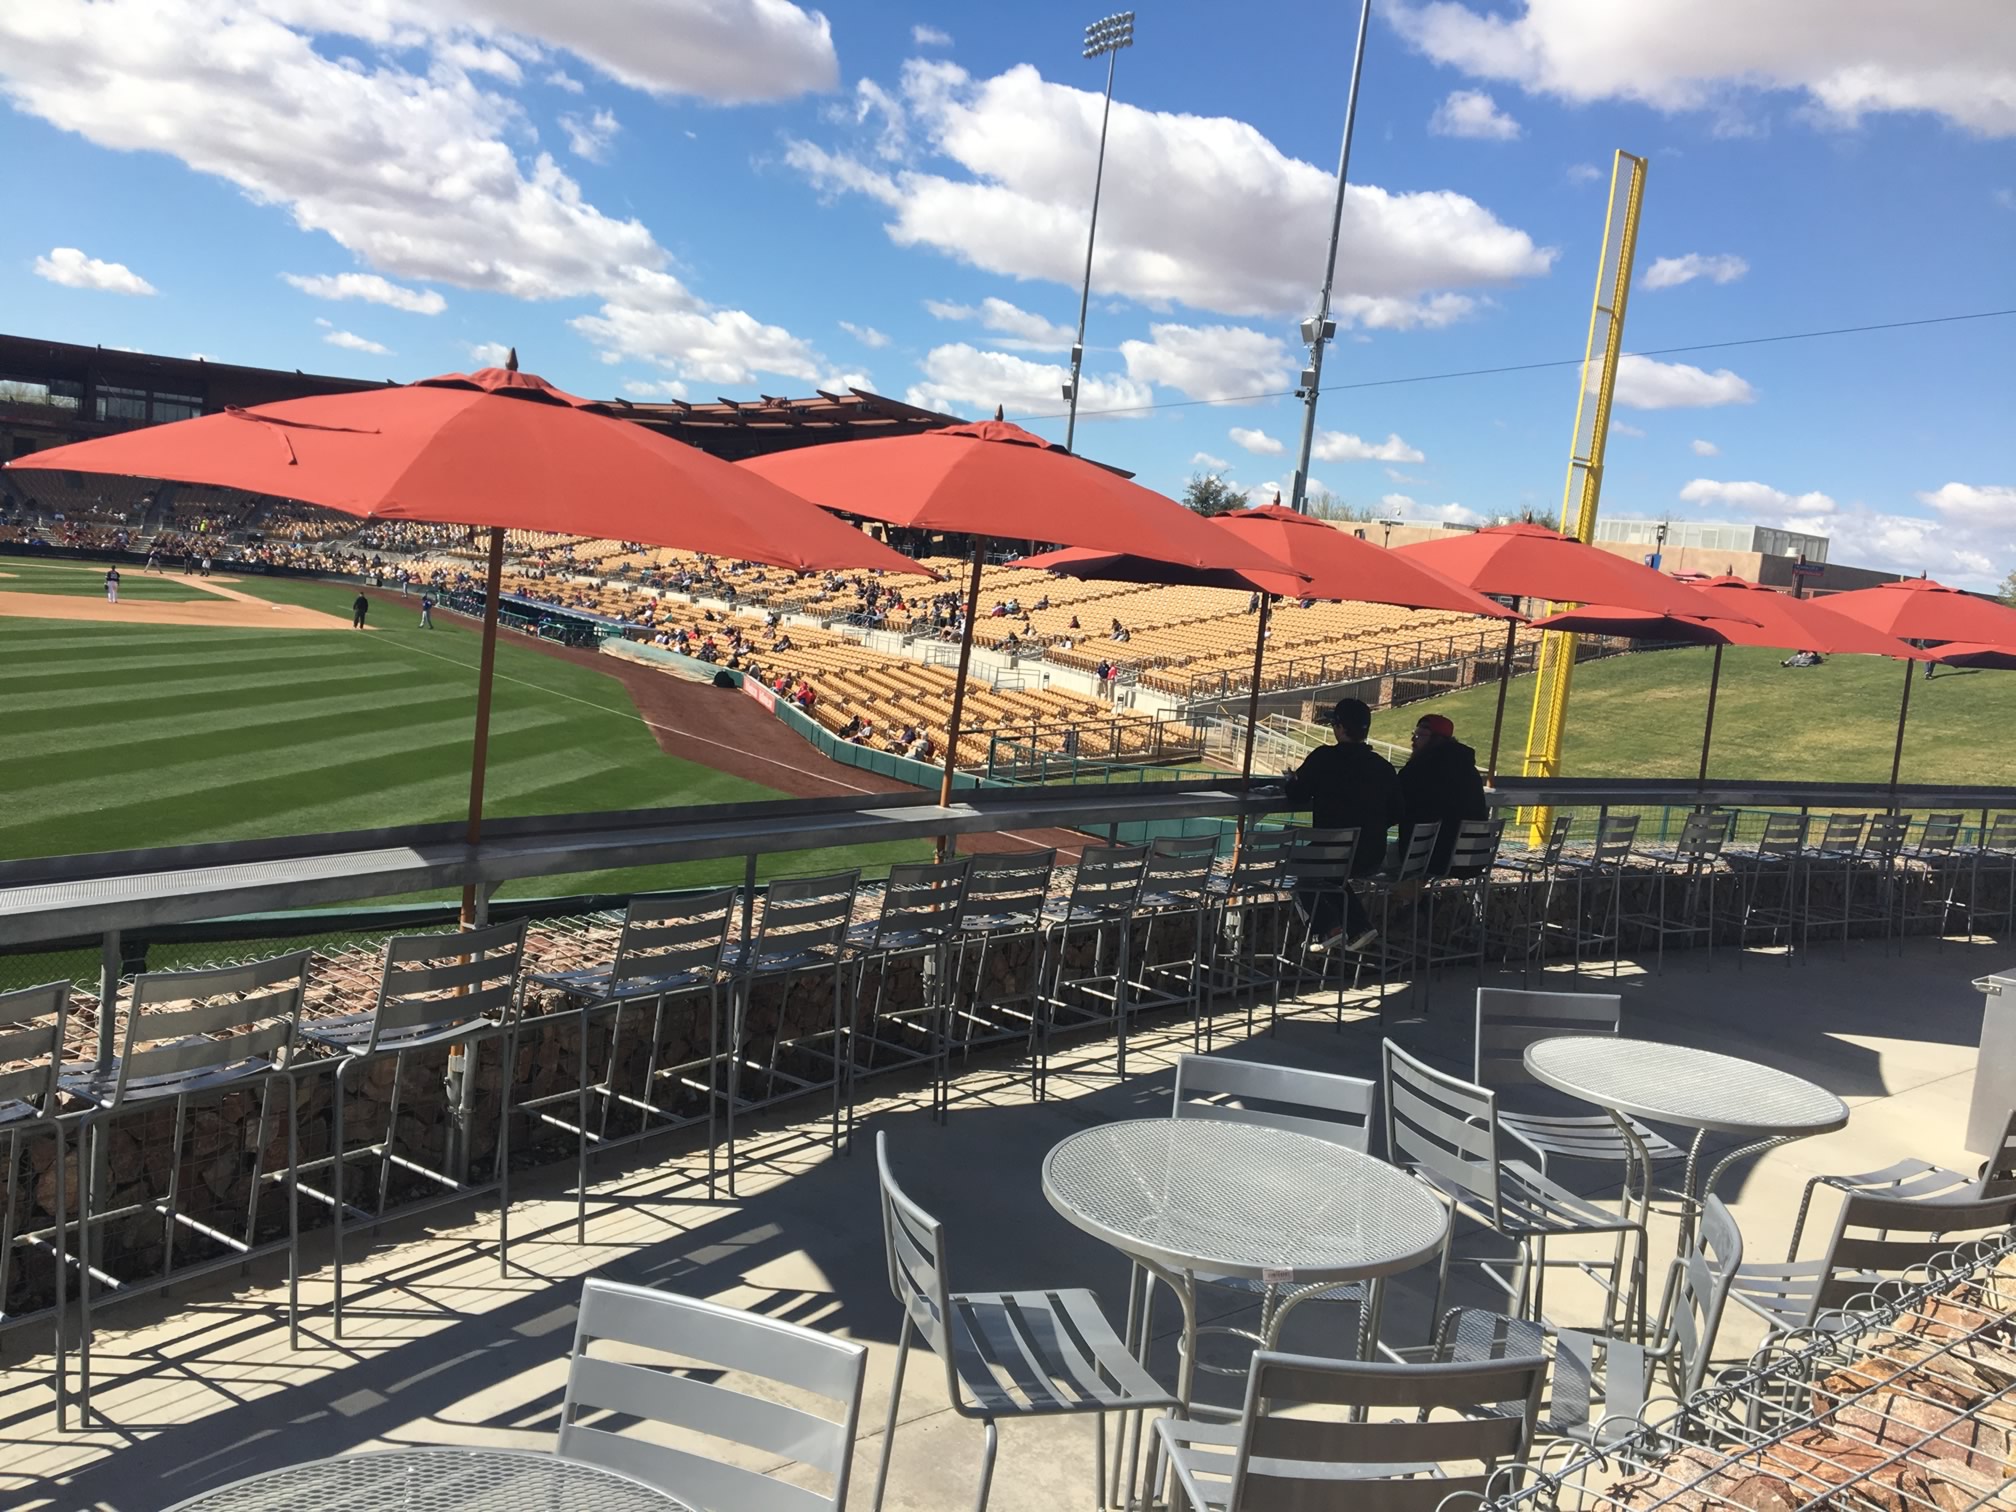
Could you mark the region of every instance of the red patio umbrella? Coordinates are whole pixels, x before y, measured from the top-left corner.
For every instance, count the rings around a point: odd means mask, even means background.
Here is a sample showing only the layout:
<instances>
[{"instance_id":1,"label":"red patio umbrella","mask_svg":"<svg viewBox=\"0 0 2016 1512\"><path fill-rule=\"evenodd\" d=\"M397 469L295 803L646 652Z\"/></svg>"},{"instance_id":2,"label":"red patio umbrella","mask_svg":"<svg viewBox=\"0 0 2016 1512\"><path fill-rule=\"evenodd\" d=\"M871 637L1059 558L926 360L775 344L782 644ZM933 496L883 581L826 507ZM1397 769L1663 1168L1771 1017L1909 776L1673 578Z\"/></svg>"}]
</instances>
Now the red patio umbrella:
<instances>
[{"instance_id":1,"label":"red patio umbrella","mask_svg":"<svg viewBox=\"0 0 2016 1512\"><path fill-rule=\"evenodd\" d=\"M547 530L678 547L808 570L856 566L915 572L918 565L763 478L625 420L516 369L515 352L508 366L354 393L304 398L221 413L36 452L8 467L138 476L233 488L321 506L360 517L489 527L489 554L468 833L472 845L480 834L504 531ZM473 888L465 891L465 914L473 905Z\"/></svg>"},{"instance_id":2,"label":"red patio umbrella","mask_svg":"<svg viewBox=\"0 0 2016 1512\"><path fill-rule=\"evenodd\" d=\"M1742 611L1704 600L1697 592L1648 567L1546 527L1527 523L1513 523L1395 548L1398 554L1418 560L1479 593L1519 599L1544 599L1555 604L1595 604L1702 620L1747 619ZM1505 702L1509 684L1512 645L1509 631L1494 720L1487 780L1495 780Z\"/></svg>"},{"instance_id":3,"label":"red patio umbrella","mask_svg":"<svg viewBox=\"0 0 2016 1512\"><path fill-rule=\"evenodd\" d=\"M1084 459L1017 426L999 419L902 437L885 437L799 449L745 461L739 466L835 511L923 530L971 535L975 541L941 787L941 803L950 800L983 562L979 539L1034 540L1142 556L1194 568L1283 573L1282 563L1210 526L1202 517L1108 468Z\"/></svg>"},{"instance_id":4,"label":"red patio umbrella","mask_svg":"<svg viewBox=\"0 0 2016 1512\"><path fill-rule=\"evenodd\" d=\"M1930 654L1933 660L1942 665L1971 669L2016 670L2016 648L2001 646L1959 642L1943 644Z\"/></svg>"}]
</instances>

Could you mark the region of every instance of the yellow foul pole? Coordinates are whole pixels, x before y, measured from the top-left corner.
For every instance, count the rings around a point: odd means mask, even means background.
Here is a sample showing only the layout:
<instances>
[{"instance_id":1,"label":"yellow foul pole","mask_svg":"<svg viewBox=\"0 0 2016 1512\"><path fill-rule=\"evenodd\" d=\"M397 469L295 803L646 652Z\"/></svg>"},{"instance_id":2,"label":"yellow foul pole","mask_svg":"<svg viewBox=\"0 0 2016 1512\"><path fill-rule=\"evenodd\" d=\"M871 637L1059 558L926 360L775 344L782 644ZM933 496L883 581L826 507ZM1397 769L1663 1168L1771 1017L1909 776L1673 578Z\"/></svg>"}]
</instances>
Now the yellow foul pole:
<instances>
[{"instance_id":1,"label":"yellow foul pole","mask_svg":"<svg viewBox=\"0 0 2016 1512\"><path fill-rule=\"evenodd\" d=\"M1647 170L1646 160L1620 150L1615 153L1611 189L1575 419L1559 528L1586 543L1593 539ZM1523 772L1529 776L1559 776L1577 637L1571 633L1551 632L1542 635ZM1552 819L1551 809L1531 810L1531 845L1544 846ZM1554 611L1572 606L1555 603Z\"/></svg>"}]
</instances>

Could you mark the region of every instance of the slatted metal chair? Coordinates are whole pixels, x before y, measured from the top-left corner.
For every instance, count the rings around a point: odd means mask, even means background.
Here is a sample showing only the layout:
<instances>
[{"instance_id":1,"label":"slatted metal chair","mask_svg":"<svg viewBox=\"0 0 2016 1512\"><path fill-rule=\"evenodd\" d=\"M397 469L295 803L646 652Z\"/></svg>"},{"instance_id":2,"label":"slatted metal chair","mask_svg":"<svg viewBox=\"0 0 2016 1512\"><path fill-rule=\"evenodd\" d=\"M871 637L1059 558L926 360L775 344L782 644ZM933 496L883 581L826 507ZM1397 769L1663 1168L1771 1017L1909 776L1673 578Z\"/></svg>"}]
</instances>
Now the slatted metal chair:
<instances>
[{"instance_id":1,"label":"slatted metal chair","mask_svg":"<svg viewBox=\"0 0 2016 1512\"><path fill-rule=\"evenodd\" d=\"M1241 1419L1224 1424L1166 1418L1155 1423L1186 1505L1193 1512L1428 1512L1492 1498L1513 1489L1530 1451L1548 1361L1538 1355L1473 1363L1401 1363L1330 1360L1265 1351L1255 1355Z\"/></svg>"},{"instance_id":2,"label":"slatted metal chair","mask_svg":"<svg viewBox=\"0 0 2016 1512\"><path fill-rule=\"evenodd\" d=\"M1390 871L1382 871L1360 882L1361 894L1369 912L1377 917L1377 938L1366 948L1353 952L1347 946L1339 954L1352 964L1358 982L1370 971L1376 985L1379 1010L1383 1015L1387 991L1395 979L1410 976L1418 967L1424 954L1426 910L1421 898L1430 884L1433 858L1442 829L1439 820L1413 825L1405 846L1389 854ZM1398 934L1397 925L1407 926L1404 938Z\"/></svg>"},{"instance_id":3,"label":"slatted metal chair","mask_svg":"<svg viewBox=\"0 0 2016 1512\"><path fill-rule=\"evenodd\" d=\"M956 1001L953 1010L953 1038L964 1056L976 1045L1022 1039L1033 1067L1043 985L1043 910L1048 899L1057 853L1053 847L1034 851L987 854L971 858L954 967ZM1026 992L997 992L990 989L990 957L1017 939L1030 942Z\"/></svg>"},{"instance_id":4,"label":"slatted metal chair","mask_svg":"<svg viewBox=\"0 0 2016 1512\"><path fill-rule=\"evenodd\" d=\"M1850 1174L1824 1174L1811 1177L1805 1185L1788 1244L1787 1262L1796 1261L1814 1196L1823 1187L1840 1192L1902 1199L1987 1200L2016 1194L2016 1110L2012 1110L1990 1155L1972 1176L1921 1159L1905 1158L1879 1170Z\"/></svg>"},{"instance_id":5,"label":"slatted metal chair","mask_svg":"<svg viewBox=\"0 0 2016 1512\"><path fill-rule=\"evenodd\" d=\"M930 1112L942 1121L949 1101L949 1015L951 1003L951 954L960 934L971 860L959 859L948 862L892 865L881 894L881 908L876 918L848 929L847 952L855 968L849 1034L846 1139L851 1139L857 1078L921 1063L931 1067ZM891 966L906 959L920 965L920 998L916 1006L884 1010L884 997ZM865 988L871 969L875 983L872 999Z\"/></svg>"},{"instance_id":6,"label":"slatted metal chair","mask_svg":"<svg viewBox=\"0 0 2016 1512\"><path fill-rule=\"evenodd\" d=\"M2016 1225L2016 1194L1980 1199L1965 1197L1911 1198L1848 1193L1825 1252L1817 1260L1743 1265L1735 1275L1731 1296L1759 1317L1773 1336L1829 1325L1829 1316L1878 1304L1885 1292L1922 1275L1924 1269L1966 1237Z\"/></svg>"},{"instance_id":7,"label":"slatted metal chair","mask_svg":"<svg viewBox=\"0 0 2016 1512\"><path fill-rule=\"evenodd\" d=\"M1089 1289L962 1293L951 1290L949 1254L942 1224L902 1192L889 1163L886 1134L877 1132L876 1151L890 1286L904 1314L871 1512L880 1512L886 1487L907 1361L914 1335L942 1362L947 1396L955 1414L982 1421L986 1434L973 1512L986 1512L1002 1420L1089 1414L1095 1418L1096 1507L1106 1506L1106 1418L1109 1414L1170 1408L1178 1404L1130 1353Z\"/></svg>"},{"instance_id":8,"label":"slatted metal chair","mask_svg":"<svg viewBox=\"0 0 2016 1512\"><path fill-rule=\"evenodd\" d=\"M1507 853L1501 847L1496 864L1497 871L1511 873L1515 898L1494 930L1492 942L1501 960L1509 964L1517 955L1523 982L1528 978L1534 962L1544 958L1548 926L1558 885L1564 880L1562 861L1575 819L1572 813L1556 814L1543 844L1536 850Z\"/></svg>"},{"instance_id":9,"label":"slatted metal chair","mask_svg":"<svg viewBox=\"0 0 2016 1512\"><path fill-rule=\"evenodd\" d=\"M847 1087L845 1029L848 1010L844 965L859 881L858 869L811 877L770 882L753 938L730 943L723 960L732 983L729 1088L726 1128L728 1194L736 1195L737 1118L795 1096L831 1089L830 1144L841 1149L843 1105ZM832 1021L794 1034L789 1014L791 989L814 976L828 980ZM768 1058L759 1068L750 1060L751 1014L758 984L781 983L775 1023L768 1037ZM781 1058L798 1052L829 1068L825 1074L801 1075L780 1065ZM744 1070L761 1072L761 1092L754 1099L742 1095Z\"/></svg>"},{"instance_id":10,"label":"slatted metal chair","mask_svg":"<svg viewBox=\"0 0 2016 1512\"><path fill-rule=\"evenodd\" d=\"M1285 957L1295 975L1298 996L1309 973L1314 972L1315 990L1320 991L1333 968L1338 971L1338 992L1334 1013L1341 1020L1349 970L1341 953L1324 942L1324 936L1349 927L1346 922L1361 832L1355 827L1303 828L1288 831L1289 847L1285 858L1283 884L1292 896L1299 932L1290 924ZM1277 989L1270 1013L1270 1033L1277 1029L1281 1012Z\"/></svg>"},{"instance_id":11,"label":"slatted metal chair","mask_svg":"<svg viewBox=\"0 0 2016 1512\"><path fill-rule=\"evenodd\" d=\"M1215 836L1163 837L1151 842L1136 913L1141 925L1140 956L1129 985L1129 1012L1135 1014L1170 1007L1185 1007L1191 1016L1193 1047L1201 1048L1208 959L1207 924L1213 901L1210 889L1219 838ZM1187 950L1174 959L1157 963L1154 950L1158 927L1164 934L1179 929L1188 935Z\"/></svg>"},{"instance_id":12,"label":"slatted metal chair","mask_svg":"<svg viewBox=\"0 0 2016 1512\"><path fill-rule=\"evenodd\" d=\"M138 975L129 983L117 1055L65 1078L62 1089L90 1105L76 1128L82 1190L77 1224L79 1412L89 1426L94 1308L282 1251L287 1255L290 1342L298 1340L298 1119L295 1081L289 1071L312 952L304 950L233 966ZM256 1088L261 1096L242 1229L233 1233L221 1204L207 1211L185 1211L183 1147L189 1132L190 1102ZM167 1188L107 1210L102 1205L111 1185L105 1137L114 1121L165 1102L174 1108ZM116 1277L99 1265L99 1243L108 1225L146 1215L160 1219L159 1272L147 1277ZM264 1238L260 1224L261 1197L278 1187L286 1208L285 1233ZM286 1158L277 1170L269 1167L277 1094L284 1102ZM224 1253L177 1266L178 1239Z\"/></svg>"},{"instance_id":13,"label":"slatted metal chair","mask_svg":"<svg viewBox=\"0 0 2016 1512\"><path fill-rule=\"evenodd\" d=\"M1287 920L1280 916L1293 831L1249 827L1240 841L1229 872L1212 876L1209 886L1217 906L1210 927L1210 972L1208 992L1246 999L1247 1037L1255 1030L1255 1007L1264 993L1272 1020L1278 1013L1281 982L1289 964L1280 935L1271 947L1262 942L1262 930L1287 930ZM1213 1016L1206 1014L1206 1049L1213 1043Z\"/></svg>"},{"instance_id":14,"label":"slatted metal chair","mask_svg":"<svg viewBox=\"0 0 2016 1512\"><path fill-rule=\"evenodd\" d=\"M1799 867L1803 889L1801 945L1804 950L1815 925L1840 928L1844 954L1851 919L1854 876L1862 851L1868 817L1858 814L1836 814L1825 819L1820 838L1808 846L1801 856ZM1824 892L1831 881L1837 890L1831 902L1816 910L1814 895L1816 881Z\"/></svg>"},{"instance_id":15,"label":"slatted metal chair","mask_svg":"<svg viewBox=\"0 0 2016 1512\"><path fill-rule=\"evenodd\" d=\"M66 1431L68 1410L65 1311L68 1284L65 1239L70 1210L66 1165L67 1137L60 1090L71 983L63 980L0 994L0 1068L0 1098L0 1130L7 1140L6 1212L0 1219L0 1336L46 1319L51 1322L58 1429ZM53 1193L52 1224L34 1223L33 1200L38 1186L22 1156L42 1139L50 1142ZM24 1251L47 1255L48 1303L37 1305L41 1289L17 1259Z\"/></svg>"},{"instance_id":16,"label":"slatted metal chair","mask_svg":"<svg viewBox=\"0 0 2016 1512\"><path fill-rule=\"evenodd\" d=\"M1791 965L1796 948L1805 946L1805 894L1801 886L1810 819L1805 814L1769 813L1757 843L1750 847L1725 846L1723 854L1735 877L1734 910L1739 967L1757 932L1765 932L1767 944L1776 945L1782 938L1786 963Z\"/></svg>"},{"instance_id":17,"label":"slatted metal chair","mask_svg":"<svg viewBox=\"0 0 2016 1512\"><path fill-rule=\"evenodd\" d=\"M570 1094L525 1100L519 1104L547 1124L577 1136L577 1239L584 1243L590 1155L705 1122L707 1133L706 1190L714 1196L717 1172L716 1134L722 1090L720 966L735 916L737 889L727 888L692 896L634 899L627 908L613 957L607 966L532 975L531 982L565 992L579 1003L580 1076L572 1122L554 1111ZM627 1019L649 1006L642 1083L620 1082ZM589 1078L589 1051L594 1021L609 1019L606 1068L599 1082ZM612 1112L634 1117L637 1126L628 1132L610 1132ZM693 1009L704 1002L704 1038L691 1035ZM665 1056L669 1017L673 1043L683 1052ZM600 1118L591 1130L590 1098L599 1104Z\"/></svg>"},{"instance_id":18,"label":"slatted metal chair","mask_svg":"<svg viewBox=\"0 0 2016 1512\"><path fill-rule=\"evenodd\" d=\"M1604 813L1600 816L1595 840L1588 855L1564 855L1561 865L1575 880L1575 909L1572 924L1551 927L1568 936L1577 973L1595 952L1608 952L1614 977L1620 968L1622 907L1625 873L1630 864L1641 816Z\"/></svg>"},{"instance_id":19,"label":"slatted metal chair","mask_svg":"<svg viewBox=\"0 0 2016 1512\"><path fill-rule=\"evenodd\" d=\"M352 1216L376 1227L390 1212L394 1172L417 1178L432 1194L399 1204L399 1212L412 1213L494 1191L497 1195L499 1274L508 1276L510 1087L514 1074L526 923L522 920L467 931L393 937L384 944L379 985L371 1008L316 1020L303 1028L302 1039L337 1055L330 1155L301 1165L304 1174L327 1171L327 1190L303 1182L300 1192L329 1206L332 1214L332 1329L340 1337L344 1326L346 1246ZM446 1093L453 1119L440 1163L429 1164L421 1151L399 1149L400 1111L409 1056L438 1050L446 1052ZM382 1136L352 1149L345 1123L351 1085L373 1062L390 1056L395 1063ZM494 1154L487 1179L471 1179L477 1085L476 1059L490 1040L500 1045ZM376 1205L359 1208L351 1197L353 1162L377 1162Z\"/></svg>"},{"instance_id":20,"label":"slatted metal chair","mask_svg":"<svg viewBox=\"0 0 2016 1512\"><path fill-rule=\"evenodd\" d=\"M1964 817L1960 813L1928 814L1922 822L1917 840L1910 845L1900 864L1898 925L1902 933L1910 933L1913 925L1936 924L1935 939L1944 942L1954 913L1968 914L1967 888L1963 885L1971 872L1970 859L1958 847Z\"/></svg>"},{"instance_id":21,"label":"slatted metal chair","mask_svg":"<svg viewBox=\"0 0 2016 1512\"><path fill-rule=\"evenodd\" d=\"M1501 1276L1492 1260L1475 1260L1482 1274L1511 1298L1520 1316L1544 1321L1544 1274L1550 1263L1572 1265L1596 1281L1606 1293L1605 1327L1621 1294L1627 1249L1631 1274L1630 1293L1641 1332L1645 1306L1645 1230L1642 1218L1604 1208L1555 1183L1534 1163L1501 1156L1503 1141L1518 1138L1501 1125L1495 1092L1432 1068L1388 1039L1382 1043L1388 1158L1418 1175L1441 1193L1453 1211L1514 1244L1516 1268L1511 1278ZM1555 1237L1615 1235L1619 1241L1607 1277L1585 1261L1547 1262L1535 1244ZM1438 1274L1434 1315L1440 1317L1454 1248L1447 1244Z\"/></svg>"},{"instance_id":22,"label":"slatted metal chair","mask_svg":"<svg viewBox=\"0 0 2016 1512\"><path fill-rule=\"evenodd\" d=\"M1960 848L1969 862L1968 915L1971 927L1999 921L2004 931L2016 924L2016 813L2006 812L1983 818L1983 831L1976 844Z\"/></svg>"},{"instance_id":23,"label":"slatted metal chair","mask_svg":"<svg viewBox=\"0 0 2016 1512\"><path fill-rule=\"evenodd\" d=\"M1903 859L1909 833L1910 816L1894 812L1869 815L1859 856L1848 869L1844 896L1843 941L1844 956L1849 936L1858 924L1880 934L1886 948L1897 929L1904 871Z\"/></svg>"},{"instance_id":24,"label":"slatted metal chair","mask_svg":"<svg viewBox=\"0 0 2016 1512\"><path fill-rule=\"evenodd\" d=\"M639 1479L698 1509L746 1509L751 1512L840 1512L846 1501L867 1356L865 1347L783 1321L668 1292L592 1277L584 1281L555 1452ZM783 1462L770 1472L734 1464L722 1447ZM629 1423L649 1423L675 1432L655 1438L623 1431ZM811 1471L819 1486L794 1484L801 1471ZM820 1410L797 1404L809 1398Z\"/></svg>"},{"instance_id":25,"label":"slatted metal chair","mask_svg":"<svg viewBox=\"0 0 2016 1512\"><path fill-rule=\"evenodd\" d=\"M1115 1075L1125 1078L1128 1037L1132 926L1146 872L1147 846L1087 847L1081 854L1067 898L1045 906L1045 944L1049 985L1039 1005L1032 1083L1038 1101L1047 1096L1051 1040L1061 1032L1112 1027L1115 1034ZM1093 937L1088 970L1072 973L1068 958L1071 941L1088 933ZM1095 1055L1060 1071L1071 1073L1091 1070L1099 1057Z\"/></svg>"},{"instance_id":26,"label":"slatted metal chair","mask_svg":"<svg viewBox=\"0 0 2016 1512\"><path fill-rule=\"evenodd\" d=\"M1429 879L1422 891L1423 924L1420 952L1424 1007L1428 1000L1437 967L1474 964L1481 976L1490 936L1491 893L1506 820L1498 817L1460 821L1456 841L1450 853L1446 875Z\"/></svg>"},{"instance_id":27,"label":"slatted metal chair","mask_svg":"<svg viewBox=\"0 0 2016 1512\"><path fill-rule=\"evenodd\" d=\"M1655 973L1662 973L1666 938L1677 937L1687 944L1704 941L1706 959L1712 966L1717 879L1720 873L1720 859L1730 833L1731 816L1725 811L1706 809L1687 814L1678 840L1671 848L1645 847L1639 856L1654 866L1647 909L1626 913L1620 924L1655 940ZM1669 906L1671 892L1678 892L1678 909Z\"/></svg>"}]
</instances>

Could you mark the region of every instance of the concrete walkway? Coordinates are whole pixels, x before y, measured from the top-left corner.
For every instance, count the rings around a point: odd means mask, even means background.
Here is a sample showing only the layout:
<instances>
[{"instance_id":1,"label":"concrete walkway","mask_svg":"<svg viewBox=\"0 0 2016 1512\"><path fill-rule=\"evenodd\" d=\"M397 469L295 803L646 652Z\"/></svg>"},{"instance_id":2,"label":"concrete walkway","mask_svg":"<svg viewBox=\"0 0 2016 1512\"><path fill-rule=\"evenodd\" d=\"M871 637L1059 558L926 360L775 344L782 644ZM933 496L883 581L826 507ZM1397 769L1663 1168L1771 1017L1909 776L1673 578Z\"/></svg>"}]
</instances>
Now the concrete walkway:
<instances>
[{"instance_id":1,"label":"concrete walkway","mask_svg":"<svg viewBox=\"0 0 2016 1512\"><path fill-rule=\"evenodd\" d=\"M772 1124L751 1137L738 1200L707 1200L690 1145L648 1146L659 1164L598 1171L587 1245L574 1243L574 1203L558 1172L527 1182L513 1213L512 1274L500 1280L486 1220L459 1229L396 1225L352 1273L350 1319L341 1343L329 1336L323 1247L310 1244L302 1350L287 1350L282 1278L263 1270L239 1288L197 1289L108 1311L97 1349L98 1420L89 1432L56 1433L46 1357L20 1358L33 1333L14 1335L0 1382L0 1507L144 1511L230 1480L289 1463L372 1447L463 1442L548 1449L555 1433L580 1277L595 1273L717 1300L863 1341L871 1352L851 1506L866 1508L880 1446L899 1313L888 1291L875 1193L873 1134L887 1131L905 1184L947 1227L955 1289L1092 1286L1119 1322L1127 1265L1052 1212L1038 1188L1041 1157L1064 1135L1106 1120L1167 1114L1174 1057L1190 1047L1187 1025L1134 1040L1128 1081L1056 1082L1052 1100L1035 1106L1005 1065L975 1066L959 1079L949 1126L934 1127L907 1088L879 1085L849 1158L817 1146L818 1125ZM1982 1010L1970 979L2011 964L2003 946L1911 943L1898 955L1864 944L1791 967L1768 957L1670 956L1662 978L1624 971L1625 1033L1739 1053L1806 1076L1842 1095L1854 1112L1846 1130L1767 1153L1725 1182L1753 1258L1780 1258L1802 1184L1814 1172L1874 1169L1906 1154L1973 1168L1962 1145ZM921 1511L967 1506L982 1444L979 1426L948 1411L943 1373L917 1355L904 1394L888 1506ZM1003 1512L1091 1505L1091 1422L1051 1420L1004 1428L992 1505ZM1376 1077L1380 1025L1361 1014L1334 1028L1326 1003L1249 1042L1228 1014L1215 1052ZM1467 1073L1471 982L1459 974L1437 988L1429 1016L1393 1029L1406 1045ZM1389 1296L1384 1337L1399 1344L1425 1338L1432 1272L1402 1277ZM1295 1318L1287 1346L1331 1355L1349 1350L1335 1309L1311 1304ZM1717 1356L1742 1356L1757 1337L1733 1306ZM1550 1281L1549 1309L1576 1321L1578 1297ZM1164 1329L1153 1364L1168 1379L1174 1351ZM1654 1267L1672 1252L1670 1228L1653 1235ZM1833 1206L1823 1202L1809 1247L1823 1241ZM1608 976L1578 985L1608 991Z\"/></svg>"}]
</instances>

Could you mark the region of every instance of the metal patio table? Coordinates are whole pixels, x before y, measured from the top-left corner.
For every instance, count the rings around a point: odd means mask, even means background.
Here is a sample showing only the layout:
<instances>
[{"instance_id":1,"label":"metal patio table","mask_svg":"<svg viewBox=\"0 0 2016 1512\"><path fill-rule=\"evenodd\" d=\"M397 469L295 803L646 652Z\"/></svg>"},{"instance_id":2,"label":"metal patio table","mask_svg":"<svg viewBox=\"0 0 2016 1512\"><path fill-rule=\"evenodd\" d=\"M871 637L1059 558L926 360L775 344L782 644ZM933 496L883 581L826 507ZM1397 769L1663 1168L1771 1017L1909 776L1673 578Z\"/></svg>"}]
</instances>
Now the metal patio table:
<instances>
[{"instance_id":1,"label":"metal patio table","mask_svg":"<svg viewBox=\"0 0 2016 1512\"><path fill-rule=\"evenodd\" d=\"M1186 1415L1191 1403L1198 1349L1197 1277L1238 1277L1283 1288L1280 1313L1307 1297L1346 1282L1368 1281L1365 1338L1376 1339L1383 1278L1414 1268L1439 1254L1449 1224L1448 1208L1424 1184L1387 1162L1317 1137L1259 1124L1216 1120L1162 1118L1111 1123L1072 1135L1051 1149L1042 1167L1043 1195L1068 1222L1116 1248L1170 1287L1182 1306L1184 1347L1177 1394ZM1149 1342L1148 1313L1130 1294L1127 1344L1145 1361Z\"/></svg>"},{"instance_id":2,"label":"metal patio table","mask_svg":"<svg viewBox=\"0 0 2016 1512\"><path fill-rule=\"evenodd\" d=\"M346 1455L285 1467L204 1492L175 1505L169 1512L688 1512L693 1512L670 1494L618 1472L544 1452L470 1447L428 1447Z\"/></svg>"}]
</instances>

